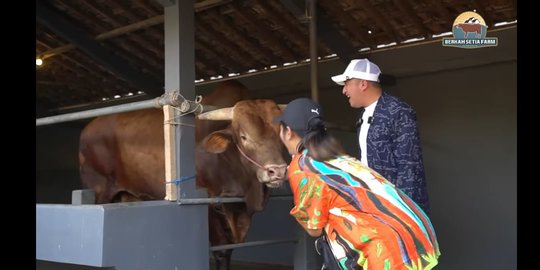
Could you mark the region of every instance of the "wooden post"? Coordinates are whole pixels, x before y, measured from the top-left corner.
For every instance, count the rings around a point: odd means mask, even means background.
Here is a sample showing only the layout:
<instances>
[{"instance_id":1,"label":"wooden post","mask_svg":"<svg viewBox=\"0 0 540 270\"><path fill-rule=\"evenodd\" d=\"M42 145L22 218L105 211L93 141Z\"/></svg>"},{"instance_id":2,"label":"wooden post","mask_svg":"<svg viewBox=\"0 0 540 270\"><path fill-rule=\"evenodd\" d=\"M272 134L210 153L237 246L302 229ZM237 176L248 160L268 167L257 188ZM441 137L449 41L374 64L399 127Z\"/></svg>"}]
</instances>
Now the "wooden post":
<instances>
[{"instance_id":1,"label":"wooden post","mask_svg":"<svg viewBox=\"0 0 540 270\"><path fill-rule=\"evenodd\" d=\"M176 128L173 123L175 118L175 111L173 107L168 105L163 106L164 120L164 130L165 164L165 178L167 182L171 182L177 178L176 161ZM176 184L166 184L166 195L165 199L170 201L177 200L177 196L178 192Z\"/></svg>"}]
</instances>

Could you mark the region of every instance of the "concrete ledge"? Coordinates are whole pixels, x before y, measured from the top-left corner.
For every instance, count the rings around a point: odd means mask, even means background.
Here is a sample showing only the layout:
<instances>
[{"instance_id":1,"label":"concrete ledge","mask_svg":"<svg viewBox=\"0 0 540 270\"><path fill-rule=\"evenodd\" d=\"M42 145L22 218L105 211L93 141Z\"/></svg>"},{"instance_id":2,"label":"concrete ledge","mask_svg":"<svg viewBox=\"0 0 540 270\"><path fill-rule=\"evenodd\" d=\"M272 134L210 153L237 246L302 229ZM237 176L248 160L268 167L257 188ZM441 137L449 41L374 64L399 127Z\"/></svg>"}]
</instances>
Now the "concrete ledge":
<instances>
[{"instance_id":1,"label":"concrete ledge","mask_svg":"<svg viewBox=\"0 0 540 270\"><path fill-rule=\"evenodd\" d=\"M175 203L166 201L152 201L147 202L89 205L36 204L36 259L41 260L101 267L114 267L118 270L157 269L209 269L209 249L207 211L207 205L199 205L179 206Z\"/></svg>"},{"instance_id":2,"label":"concrete ledge","mask_svg":"<svg viewBox=\"0 0 540 270\"><path fill-rule=\"evenodd\" d=\"M89 204L95 204L95 191L90 189L84 189L82 190L73 190L72 193L72 204L74 205Z\"/></svg>"}]
</instances>

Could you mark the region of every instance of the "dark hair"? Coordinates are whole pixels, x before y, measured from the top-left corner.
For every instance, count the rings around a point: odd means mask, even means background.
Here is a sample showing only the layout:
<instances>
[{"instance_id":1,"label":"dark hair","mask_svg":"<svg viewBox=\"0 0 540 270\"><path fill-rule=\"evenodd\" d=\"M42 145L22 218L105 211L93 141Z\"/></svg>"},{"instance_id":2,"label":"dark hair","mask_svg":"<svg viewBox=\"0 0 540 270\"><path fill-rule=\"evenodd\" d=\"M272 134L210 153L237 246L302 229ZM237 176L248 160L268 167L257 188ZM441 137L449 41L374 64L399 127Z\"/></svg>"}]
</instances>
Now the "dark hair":
<instances>
[{"instance_id":1,"label":"dark hair","mask_svg":"<svg viewBox=\"0 0 540 270\"><path fill-rule=\"evenodd\" d=\"M327 132L327 130L321 118L312 118L308 123L308 130L304 136L298 148L299 152L302 149L307 148L309 156L318 161L323 161L332 159L339 155L344 154L345 152L341 144L337 139ZM282 125L287 126L286 124L282 123Z\"/></svg>"}]
</instances>

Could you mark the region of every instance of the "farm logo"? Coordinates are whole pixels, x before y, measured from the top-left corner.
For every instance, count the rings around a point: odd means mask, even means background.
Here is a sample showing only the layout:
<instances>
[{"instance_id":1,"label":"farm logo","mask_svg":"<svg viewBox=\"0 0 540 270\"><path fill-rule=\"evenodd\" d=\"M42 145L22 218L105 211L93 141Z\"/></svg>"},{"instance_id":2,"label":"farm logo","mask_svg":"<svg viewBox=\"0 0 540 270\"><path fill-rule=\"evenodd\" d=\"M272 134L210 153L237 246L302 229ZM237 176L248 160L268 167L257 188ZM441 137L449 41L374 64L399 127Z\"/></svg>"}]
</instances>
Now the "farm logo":
<instances>
[{"instance_id":1,"label":"farm logo","mask_svg":"<svg viewBox=\"0 0 540 270\"><path fill-rule=\"evenodd\" d=\"M443 46L454 47L469 48L467 49L495 46L499 43L497 38L486 38L487 26L483 18L478 14L469 10L459 15L454 21L452 29L454 38L443 38L442 43Z\"/></svg>"}]
</instances>

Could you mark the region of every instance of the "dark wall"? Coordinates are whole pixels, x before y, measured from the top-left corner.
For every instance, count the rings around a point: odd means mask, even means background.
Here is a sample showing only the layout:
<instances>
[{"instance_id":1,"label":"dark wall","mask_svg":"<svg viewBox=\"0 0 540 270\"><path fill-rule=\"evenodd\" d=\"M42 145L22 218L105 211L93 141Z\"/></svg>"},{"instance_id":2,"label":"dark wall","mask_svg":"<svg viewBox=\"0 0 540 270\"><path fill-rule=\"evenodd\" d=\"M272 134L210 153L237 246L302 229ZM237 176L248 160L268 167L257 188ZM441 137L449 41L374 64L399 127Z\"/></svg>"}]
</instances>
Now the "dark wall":
<instances>
[{"instance_id":1,"label":"dark wall","mask_svg":"<svg viewBox=\"0 0 540 270\"><path fill-rule=\"evenodd\" d=\"M71 203L71 191L75 189L81 189L78 167L78 144L80 132L85 122L72 122L36 127L36 203Z\"/></svg>"},{"instance_id":2,"label":"dark wall","mask_svg":"<svg viewBox=\"0 0 540 270\"><path fill-rule=\"evenodd\" d=\"M516 136L516 61L437 73L424 76L415 76L400 81L399 89L394 91L412 104L417 110L419 121L429 191L432 207L432 220L438 236L442 252L440 269L516 269L517 203Z\"/></svg>"}]
</instances>

